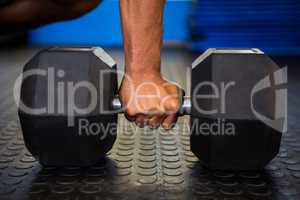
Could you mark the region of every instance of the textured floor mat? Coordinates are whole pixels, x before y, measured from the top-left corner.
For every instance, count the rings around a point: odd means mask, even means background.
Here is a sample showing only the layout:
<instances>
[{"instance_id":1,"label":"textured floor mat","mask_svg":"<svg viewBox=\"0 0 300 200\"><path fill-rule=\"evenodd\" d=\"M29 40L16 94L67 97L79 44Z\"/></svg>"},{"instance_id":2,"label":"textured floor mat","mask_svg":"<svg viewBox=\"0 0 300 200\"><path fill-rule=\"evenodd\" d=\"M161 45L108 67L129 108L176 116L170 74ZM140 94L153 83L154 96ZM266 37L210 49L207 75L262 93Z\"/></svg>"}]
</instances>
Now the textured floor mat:
<instances>
[{"instance_id":1,"label":"textured floor mat","mask_svg":"<svg viewBox=\"0 0 300 200\"><path fill-rule=\"evenodd\" d=\"M94 166L87 168L78 168L74 167L64 168L42 168L25 148L18 121L12 120L3 123L0 138L0 199L105 199L227 199L245 200L250 199L299 199L300 183L300 161L299 157L300 147L299 140L291 133L285 134L280 153L276 159L262 172L242 172L236 173L216 171L210 171L201 167L197 159L190 150L189 143L188 118L182 118L178 126L171 132L160 130L153 131L148 129L140 129L129 123L120 115L119 123L118 138L112 150L107 157Z\"/></svg>"},{"instance_id":2,"label":"textured floor mat","mask_svg":"<svg viewBox=\"0 0 300 200\"><path fill-rule=\"evenodd\" d=\"M118 138L107 159L100 161L97 165L87 168L42 168L25 148L17 116L12 94L13 84L25 63L38 49L23 48L7 51L0 51L0 86L1 90L0 99L0 200L24 200L28 199L55 200L82 200L145 199L150 200L154 199L209 200L300 200L300 141L299 104L300 100L299 89L300 84L299 79L300 71L296 62L294 68L289 68L289 132L283 136L281 150L275 160L262 172L245 172L235 173L212 171L202 168L197 159L190 151L189 141L188 118L182 118L178 126L171 132L153 131L146 129L139 129L128 123L121 115L119 121ZM163 52L163 71L170 80L177 81L186 89L187 95L189 90L188 72L185 66L189 66L193 59L183 52L176 49ZM121 50L109 51L122 67L123 54ZM283 61L280 66L284 66L287 62Z\"/></svg>"}]
</instances>

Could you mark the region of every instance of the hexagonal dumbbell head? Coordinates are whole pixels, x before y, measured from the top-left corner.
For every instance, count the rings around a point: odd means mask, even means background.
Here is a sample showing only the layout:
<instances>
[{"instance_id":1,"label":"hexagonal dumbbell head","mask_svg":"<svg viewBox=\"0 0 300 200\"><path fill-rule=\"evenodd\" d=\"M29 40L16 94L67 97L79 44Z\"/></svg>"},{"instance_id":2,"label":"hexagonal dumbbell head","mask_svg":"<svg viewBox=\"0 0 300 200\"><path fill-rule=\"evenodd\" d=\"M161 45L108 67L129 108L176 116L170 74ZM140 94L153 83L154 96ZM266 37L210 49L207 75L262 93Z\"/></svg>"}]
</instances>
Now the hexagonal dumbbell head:
<instances>
[{"instance_id":1,"label":"hexagonal dumbbell head","mask_svg":"<svg viewBox=\"0 0 300 200\"><path fill-rule=\"evenodd\" d=\"M24 68L19 108L19 116L23 132L25 143L30 152L44 165L64 166L69 165L81 166L94 164L110 150L116 138L117 124L117 115L111 110L111 103L117 92L117 81L116 64L112 58L101 48L51 48L40 52L29 61Z\"/></svg>"},{"instance_id":2,"label":"hexagonal dumbbell head","mask_svg":"<svg viewBox=\"0 0 300 200\"><path fill-rule=\"evenodd\" d=\"M192 92L191 99L192 103L191 130L191 149L199 158L203 164L213 169L228 170L256 170L261 169L271 160L275 157L279 150L282 132L284 131L286 122L286 89L276 86L286 83L285 70L280 68L268 57L264 53L257 49L209 49L194 62L192 68Z\"/></svg>"}]
</instances>

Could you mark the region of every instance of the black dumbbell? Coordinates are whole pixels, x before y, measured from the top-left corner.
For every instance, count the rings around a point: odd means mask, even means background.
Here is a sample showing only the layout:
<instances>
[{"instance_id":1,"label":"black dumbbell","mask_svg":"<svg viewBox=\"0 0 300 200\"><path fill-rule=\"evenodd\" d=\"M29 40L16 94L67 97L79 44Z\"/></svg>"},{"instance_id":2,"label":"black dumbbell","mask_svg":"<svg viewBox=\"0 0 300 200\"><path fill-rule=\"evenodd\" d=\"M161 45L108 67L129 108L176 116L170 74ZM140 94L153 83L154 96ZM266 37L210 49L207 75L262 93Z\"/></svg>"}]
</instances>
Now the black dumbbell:
<instances>
[{"instance_id":1,"label":"black dumbbell","mask_svg":"<svg viewBox=\"0 0 300 200\"><path fill-rule=\"evenodd\" d=\"M258 49L209 49L203 54L192 64L191 87L192 94L191 125L191 150L200 160L205 165L212 169L225 170L258 170L264 168L277 154L279 150L282 133L286 128L286 98L287 90L281 87L287 82L286 71L278 67L271 59Z\"/></svg>"},{"instance_id":2,"label":"black dumbbell","mask_svg":"<svg viewBox=\"0 0 300 200\"><path fill-rule=\"evenodd\" d=\"M111 110L111 101L117 94L118 89L117 84L116 63L109 55L100 48L50 48L40 52L31 59L24 67L19 108L19 116L23 132L25 144L34 157L36 157L42 165L49 166L81 166L92 165L102 158L112 147L115 141L117 132L117 114ZM93 94L86 88L94 86L97 93L101 90L102 94L99 98ZM109 128L109 132L99 131L96 134L97 124L104 128ZM83 127L82 132L78 131L83 123L94 125L88 128ZM82 109L89 107L90 102L96 99L94 102L95 106L89 110ZM99 74L103 72L101 79Z\"/></svg>"},{"instance_id":3,"label":"black dumbbell","mask_svg":"<svg viewBox=\"0 0 300 200\"><path fill-rule=\"evenodd\" d=\"M94 163L111 149L116 137L117 113L121 111L121 104L117 97L117 80L116 65L112 58L100 48L52 48L39 53L24 67L24 72L28 72L33 69L43 69L58 75L52 80L58 89L48 88L49 82L43 75L31 76L23 80L21 92L21 99L24 104L34 108L45 107L49 102L54 104L45 114L36 113L28 114L20 107L19 113L26 145L32 154L44 165L89 165ZM236 78L243 83L242 87L250 87L265 74L278 69L266 56L257 50L252 49L244 50L214 50L208 51L193 63L192 84L192 99L185 97L182 105L179 114L191 114L191 149L206 166L215 169L236 169L240 170L257 169L263 167L275 156L278 151L281 133L266 126L255 118L246 117L251 115L244 108L248 101L232 110L230 105L239 103L230 102L240 95L244 95L238 100L242 100L249 91L242 88L231 91L229 102L230 112L222 115L213 115L207 116L198 109L199 105L207 109L220 102L209 99L196 98L200 95L208 95L211 89L203 87L199 88L199 84L209 82L216 85L222 81L236 81ZM88 115L83 115L62 109L74 104L84 107L92 100L88 90L78 90L73 100L62 104L55 104L56 99L68 99L67 92L60 87L70 81L75 85L81 81L85 81L97 85L96 92L100 94L101 98L97 98L97 107L103 104L105 108L92 110ZM213 127L220 117L236 126L235 135L214 135L212 129L209 134L198 131L205 124ZM96 123L107 126L109 130L114 130L109 134L103 133L93 134L93 130L89 130L84 134L79 133L78 125L82 120L90 124ZM239 78L250 70L255 71L255 67L260 67L251 81ZM270 104L273 100L272 96L267 95L261 103L262 106ZM234 76L234 71L242 64L246 66L245 71L241 70L239 76ZM48 96L52 92L60 97ZM108 127L113 123L116 127ZM257 131L250 135L249 131ZM269 62L263 62L266 58ZM256 60L258 55L260 59ZM245 147L249 148L249 152Z\"/></svg>"}]
</instances>

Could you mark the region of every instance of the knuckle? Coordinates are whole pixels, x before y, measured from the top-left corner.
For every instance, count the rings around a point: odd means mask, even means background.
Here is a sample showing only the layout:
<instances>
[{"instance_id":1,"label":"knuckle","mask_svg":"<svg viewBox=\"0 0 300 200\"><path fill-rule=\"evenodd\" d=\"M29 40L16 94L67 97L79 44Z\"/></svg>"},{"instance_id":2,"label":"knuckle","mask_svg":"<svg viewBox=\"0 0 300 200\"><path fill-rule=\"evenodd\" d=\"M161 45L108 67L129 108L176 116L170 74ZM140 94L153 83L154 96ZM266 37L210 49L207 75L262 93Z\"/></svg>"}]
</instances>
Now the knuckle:
<instances>
[{"instance_id":1,"label":"knuckle","mask_svg":"<svg viewBox=\"0 0 300 200\"><path fill-rule=\"evenodd\" d=\"M153 123L149 123L149 127L153 129L155 129L159 127L159 124L157 123L151 122Z\"/></svg>"},{"instance_id":2,"label":"knuckle","mask_svg":"<svg viewBox=\"0 0 300 200\"><path fill-rule=\"evenodd\" d=\"M143 128L144 126L144 124L142 123L136 122L136 124L135 122L136 126L140 127L138 128Z\"/></svg>"},{"instance_id":3,"label":"knuckle","mask_svg":"<svg viewBox=\"0 0 300 200\"><path fill-rule=\"evenodd\" d=\"M127 109L125 110L127 111L125 111L128 116L133 117L137 115L137 113L135 109L129 108Z\"/></svg>"},{"instance_id":4,"label":"knuckle","mask_svg":"<svg viewBox=\"0 0 300 200\"><path fill-rule=\"evenodd\" d=\"M156 116L160 113L161 113L161 109L159 105L160 104L154 104L154 105L146 109L145 108L145 113L149 115Z\"/></svg>"},{"instance_id":5,"label":"knuckle","mask_svg":"<svg viewBox=\"0 0 300 200\"><path fill-rule=\"evenodd\" d=\"M162 126L165 130L169 130L170 129L170 125L166 123L163 123Z\"/></svg>"},{"instance_id":6,"label":"knuckle","mask_svg":"<svg viewBox=\"0 0 300 200\"><path fill-rule=\"evenodd\" d=\"M167 102L167 109L170 111L177 112L179 110L180 106L179 105L179 101L174 99L173 99Z\"/></svg>"},{"instance_id":7,"label":"knuckle","mask_svg":"<svg viewBox=\"0 0 300 200\"><path fill-rule=\"evenodd\" d=\"M162 126L165 130L171 130L175 125L175 123L173 122L169 122L171 123L163 123Z\"/></svg>"}]
</instances>

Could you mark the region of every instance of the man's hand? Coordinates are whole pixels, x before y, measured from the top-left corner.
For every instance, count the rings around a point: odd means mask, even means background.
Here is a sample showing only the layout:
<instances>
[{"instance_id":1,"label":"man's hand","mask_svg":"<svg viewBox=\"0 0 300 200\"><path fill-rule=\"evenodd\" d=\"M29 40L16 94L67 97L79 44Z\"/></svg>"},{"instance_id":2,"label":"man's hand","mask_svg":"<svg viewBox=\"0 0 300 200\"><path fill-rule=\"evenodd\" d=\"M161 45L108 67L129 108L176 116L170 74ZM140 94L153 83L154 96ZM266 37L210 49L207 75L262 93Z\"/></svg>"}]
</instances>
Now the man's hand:
<instances>
[{"instance_id":1,"label":"man's hand","mask_svg":"<svg viewBox=\"0 0 300 200\"><path fill-rule=\"evenodd\" d=\"M123 105L128 119L136 122L140 126L148 125L153 128L155 128L162 124L164 128L169 129L177 119L177 113L180 108L182 95L182 91L178 86L163 79L160 72L161 62L161 53L163 28L163 15L165 0L147 0L143 1L131 0L120 0L120 6L124 48L125 52L125 75L119 93Z\"/></svg>"},{"instance_id":2,"label":"man's hand","mask_svg":"<svg viewBox=\"0 0 300 200\"><path fill-rule=\"evenodd\" d=\"M119 92L123 107L125 108L126 117L131 121L135 121L138 126L142 127L147 124L150 128L158 128L161 124L164 129L170 129L174 124L177 120L177 113L180 109L182 96L182 91L177 85L167 81L162 78L159 74L151 73L149 74L145 74L125 75Z\"/></svg>"}]
</instances>

